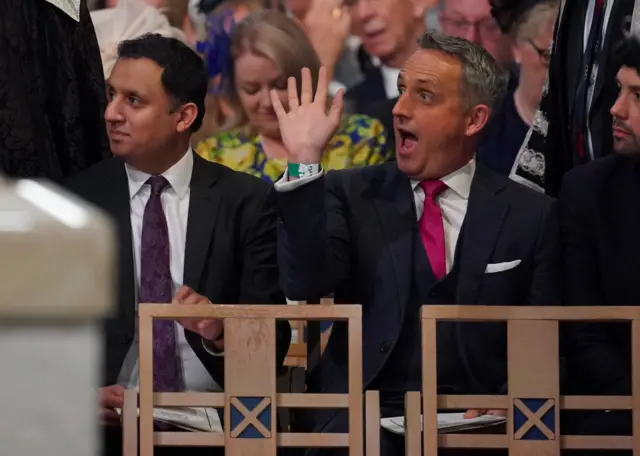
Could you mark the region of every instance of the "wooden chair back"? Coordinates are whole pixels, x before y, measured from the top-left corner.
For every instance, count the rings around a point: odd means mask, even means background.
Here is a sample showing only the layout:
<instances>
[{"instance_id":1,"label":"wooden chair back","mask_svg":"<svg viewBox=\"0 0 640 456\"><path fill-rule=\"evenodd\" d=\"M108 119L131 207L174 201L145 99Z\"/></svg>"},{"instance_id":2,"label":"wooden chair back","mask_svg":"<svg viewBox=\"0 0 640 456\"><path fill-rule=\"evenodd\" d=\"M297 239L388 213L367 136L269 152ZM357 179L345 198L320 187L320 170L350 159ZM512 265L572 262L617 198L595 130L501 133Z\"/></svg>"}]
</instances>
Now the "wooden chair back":
<instances>
[{"instance_id":1,"label":"wooden chair back","mask_svg":"<svg viewBox=\"0 0 640 456\"><path fill-rule=\"evenodd\" d=\"M190 306L166 304L140 304L139 309L139 394L127 390L123 412L123 456L136 456L139 443L139 456L152 456L154 446L224 446L226 456L244 456L249 455L276 456L277 447L346 447L352 456L364 456L364 414L362 375L362 311L359 305L322 306L267 305L228 305ZM154 319L218 318L224 320L225 354L225 391L220 393L153 393L153 358L152 323ZM346 321L348 325L348 394L310 394L276 393L276 320L300 321L305 320ZM349 434L322 434L277 432L277 407L290 408L347 408L349 412ZM153 407L212 407L224 409L224 433L192 432L153 432ZM376 446L372 443L370 456L378 456L379 434ZM367 396L369 402L375 406L377 397L374 393ZM373 410L372 415L379 429L379 411ZM136 416L139 401L139 435ZM374 428L368 421L368 428Z\"/></svg>"},{"instance_id":2,"label":"wooden chair back","mask_svg":"<svg viewBox=\"0 0 640 456\"><path fill-rule=\"evenodd\" d=\"M290 322L293 331L296 336L296 340L292 342L289 351L285 360L285 366L292 368L302 367L306 369L308 366L309 348L313 349L314 341L308 341L307 332L311 324L318 324L318 321L310 322L300 320ZM332 329L320 333L319 347L319 355L323 353L328 341ZM329 306L334 304L333 299L326 298L321 300L319 305ZM314 305L309 304L305 301L297 301L288 305ZM309 342L311 342L312 347L309 347Z\"/></svg>"},{"instance_id":3,"label":"wooden chair back","mask_svg":"<svg viewBox=\"0 0 640 456\"><path fill-rule=\"evenodd\" d=\"M421 311L422 325L422 396L418 393L408 393L406 400L406 455L436 456L439 448L508 448L510 456L557 456L562 449L622 449L633 450L636 456L640 456L640 358L637 351L640 347L640 307L543 307L457 306L424 306ZM631 325L633 354L632 361L632 396L560 396L559 371L559 321L630 321ZM445 321L507 322L508 395L437 395L436 336L436 322ZM633 436L591 436L559 435L560 410L611 410L633 410ZM478 434L453 434L437 435L437 409L507 409L507 433L502 435ZM420 416L422 412L424 432L420 432Z\"/></svg>"}]
</instances>

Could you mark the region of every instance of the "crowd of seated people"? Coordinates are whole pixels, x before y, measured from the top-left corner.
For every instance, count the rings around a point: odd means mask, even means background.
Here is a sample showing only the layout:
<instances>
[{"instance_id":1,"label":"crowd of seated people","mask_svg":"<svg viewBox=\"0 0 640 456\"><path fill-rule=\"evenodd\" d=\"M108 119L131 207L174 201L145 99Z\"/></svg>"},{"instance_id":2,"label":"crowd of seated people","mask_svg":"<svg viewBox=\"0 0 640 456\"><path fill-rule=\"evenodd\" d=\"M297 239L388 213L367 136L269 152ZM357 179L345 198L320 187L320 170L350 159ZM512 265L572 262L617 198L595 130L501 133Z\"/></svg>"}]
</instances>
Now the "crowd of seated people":
<instances>
[{"instance_id":1,"label":"crowd of seated people","mask_svg":"<svg viewBox=\"0 0 640 456\"><path fill-rule=\"evenodd\" d=\"M91 131L106 131L109 151L63 169L52 165L50 178L64 178L66 188L109 213L117 228L118 314L105 322L104 374L98 394L106 456L120 455L123 391L139 386L136 309L143 302L207 305L222 303L273 305L332 297L336 303L360 303L363 311L363 382L365 390L380 390L382 417L403 415L405 391L420 391L420 306L442 304L493 305L636 305L640 215L635 198L640 190L640 42L633 34L618 42L599 74L619 90L603 115L612 126L611 155L568 171L557 199L510 179L521 146L539 126L539 105L552 86L556 51L549 48L559 32L559 0L408 0L170 1L119 0L95 5L90 17L84 0L78 21L94 81L91 93L103 85L106 99L82 105ZM223 391L225 343L221 320L184 321L154 323L154 391ZM438 324L438 392L445 394L506 394L506 336L504 326L453 322ZM631 394L630 328L588 324L564 327L562 352L567 368L562 390L577 394ZM317 366L306 373L307 392L342 393L347 392L347 327L336 322ZM567 431L586 434L631 432L631 414L596 412L572 414ZM289 425L295 432L348 432L348 413L329 410L302 410ZM622 22L619 0L599 9L596 0L588 0L592 28L606 30L603 19ZM277 364L281 371L291 340L291 328L286 321L277 325ZM397 435L381 431L381 455L404 456L404 442ZM166 447L156 454L224 454L224 449ZM448 448L446 456L501 454ZM425 29L428 11L438 19L441 32ZM317 456L341 456L344 449L314 449ZM466 416L507 413L503 410L468 410ZM2 170L19 178L26 175L7 166ZM12 162L0 143L3 164ZM576 134L572 123L561 134Z\"/></svg>"}]
</instances>

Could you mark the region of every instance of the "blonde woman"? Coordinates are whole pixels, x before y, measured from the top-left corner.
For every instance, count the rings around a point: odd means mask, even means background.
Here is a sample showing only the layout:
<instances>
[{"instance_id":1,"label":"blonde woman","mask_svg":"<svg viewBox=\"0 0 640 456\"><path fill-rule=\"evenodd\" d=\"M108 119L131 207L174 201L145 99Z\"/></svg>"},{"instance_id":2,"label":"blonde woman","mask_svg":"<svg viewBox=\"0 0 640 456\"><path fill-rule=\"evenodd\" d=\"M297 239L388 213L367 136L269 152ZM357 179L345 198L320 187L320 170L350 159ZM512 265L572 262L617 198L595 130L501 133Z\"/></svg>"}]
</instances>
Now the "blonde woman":
<instances>
[{"instance_id":1,"label":"blonde woman","mask_svg":"<svg viewBox=\"0 0 640 456\"><path fill-rule=\"evenodd\" d=\"M276 181L285 170L287 163L287 154L282 142L277 120L269 95L270 89L276 89L283 103L287 103L287 78L299 76L302 68L308 67L315 79L320 67L320 61L304 31L292 20L278 10L258 10L236 25L231 34L228 63L223 79L223 93L231 104L236 114L235 123L231 128L208 138L197 145L196 151L204 158L262 178L270 183ZM340 127L328 145L324 157L323 165L325 169L340 169L383 162L390 158L383 127L377 120L361 115L351 115L344 118ZM317 82L314 78L314 90Z\"/></svg>"},{"instance_id":2,"label":"blonde woman","mask_svg":"<svg viewBox=\"0 0 640 456\"><path fill-rule=\"evenodd\" d=\"M206 3L200 3L198 7L211 8L211 11L199 10L195 17L199 22L193 21L198 24L200 42L197 43L197 49L203 53L211 79L210 90L205 100L206 111L202 126L192 137L192 143L197 144L213 135L238 123L237 114L220 91L222 80L222 73L227 65L225 54L228 50L229 30L222 30L223 34L218 33L224 22L228 19L234 23L239 22L252 12L260 8L260 0L228 0L221 2L213 0ZM222 66L219 62L222 58L226 61Z\"/></svg>"},{"instance_id":3,"label":"blonde woman","mask_svg":"<svg viewBox=\"0 0 640 456\"><path fill-rule=\"evenodd\" d=\"M95 11L90 14L94 24L102 61L105 79L108 78L117 59L117 48L120 41L136 38L148 33L156 33L164 36L178 39L184 42L185 36L181 30L171 26L166 16L158 9L141 0L120 0L115 7Z\"/></svg>"}]
</instances>

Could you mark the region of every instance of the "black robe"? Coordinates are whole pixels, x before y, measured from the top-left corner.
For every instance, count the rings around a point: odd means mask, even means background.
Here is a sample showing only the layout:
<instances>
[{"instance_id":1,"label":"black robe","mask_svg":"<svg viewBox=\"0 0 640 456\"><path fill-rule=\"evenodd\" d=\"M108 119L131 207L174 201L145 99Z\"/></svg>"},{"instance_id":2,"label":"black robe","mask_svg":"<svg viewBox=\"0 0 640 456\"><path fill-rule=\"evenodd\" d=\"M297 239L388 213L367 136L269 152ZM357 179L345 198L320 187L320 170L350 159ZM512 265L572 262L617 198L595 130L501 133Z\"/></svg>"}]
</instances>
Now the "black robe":
<instances>
[{"instance_id":1,"label":"black robe","mask_svg":"<svg viewBox=\"0 0 640 456\"><path fill-rule=\"evenodd\" d=\"M41 177L59 181L73 175L110 155L104 120L104 111L106 107L105 83L97 40L85 0L81 1L79 22L46 0L0 0L2 12L0 16L0 172L12 177L21 178Z\"/></svg>"}]
</instances>

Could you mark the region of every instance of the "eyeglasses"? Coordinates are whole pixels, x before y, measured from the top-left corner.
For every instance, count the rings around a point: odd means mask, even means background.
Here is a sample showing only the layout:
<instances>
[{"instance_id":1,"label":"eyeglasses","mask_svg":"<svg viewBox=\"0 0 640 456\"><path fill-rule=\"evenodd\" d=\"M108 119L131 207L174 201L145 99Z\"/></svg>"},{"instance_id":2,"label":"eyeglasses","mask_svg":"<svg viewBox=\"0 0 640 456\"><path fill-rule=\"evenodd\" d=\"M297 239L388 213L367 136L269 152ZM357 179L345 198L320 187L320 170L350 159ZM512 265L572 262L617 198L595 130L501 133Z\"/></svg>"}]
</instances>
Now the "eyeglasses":
<instances>
[{"instance_id":1,"label":"eyeglasses","mask_svg":"<svg viewBox=\"0 0 640 456\"><path fill-rule=\"evenodd\" d=\"M471 22L464 19L441 16L440 21L447 33L451 35L464 37L467 36L470 30L475 30L482 40L490 40L495 39L501 35L501 32L497 23L493 18L487 18L477 21Z\"/></svg>"},{"instance_id":2,"label":"eyeglasses","mask_svg":"<svg viewBox=\"0 0 640 456\"><path fill-rule=\"evenodd\" d=\"M345 7L354 7L358 5L362 0L342 0L341 4ZM390 0L365 0L370 4L379 4Z\"/></svg>"},{"instance_id":3,"label":"eyeglasses","mask_svg":"<svg viewBox=\"0 0 640 456\"><path fill-rule=\"evenodd\" d=\"M531 45L538 55L541 62L543 66L548 67L549 67L550 62L551 58L551 53L549 50L543 49L537 46L531 39L527 39L526 41Z\"/></svg>"}]
</instances>

